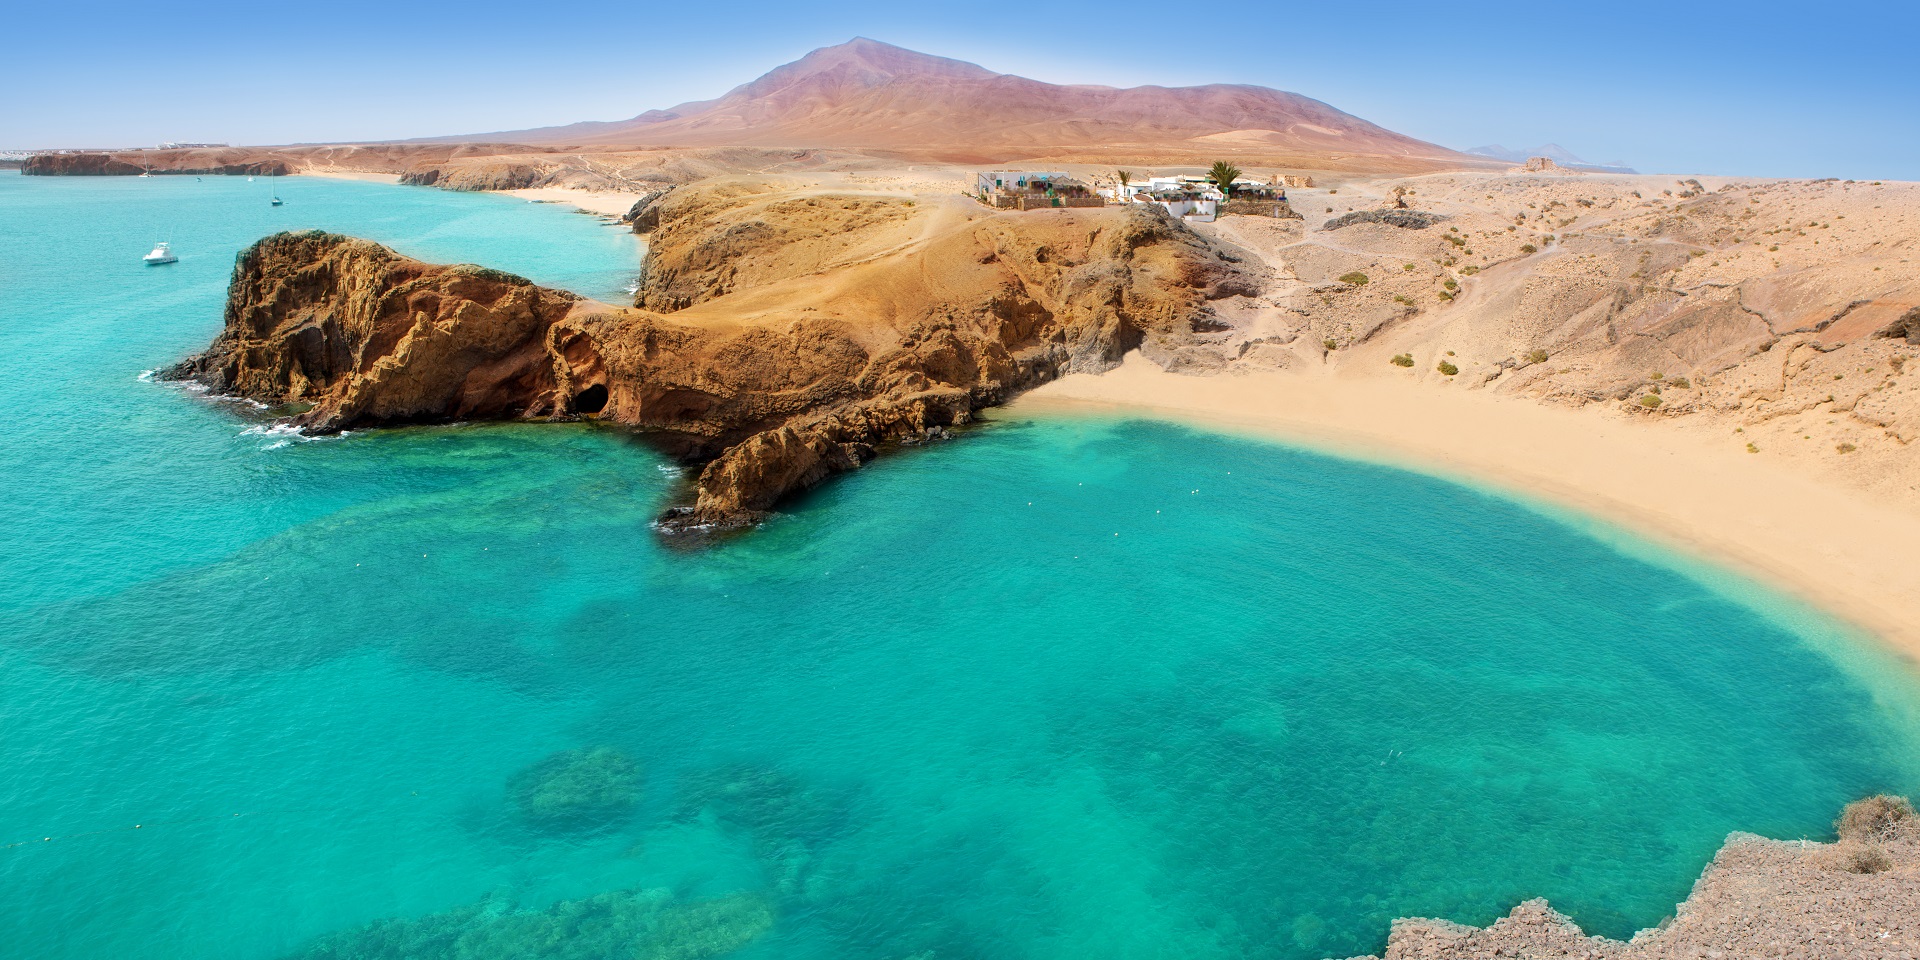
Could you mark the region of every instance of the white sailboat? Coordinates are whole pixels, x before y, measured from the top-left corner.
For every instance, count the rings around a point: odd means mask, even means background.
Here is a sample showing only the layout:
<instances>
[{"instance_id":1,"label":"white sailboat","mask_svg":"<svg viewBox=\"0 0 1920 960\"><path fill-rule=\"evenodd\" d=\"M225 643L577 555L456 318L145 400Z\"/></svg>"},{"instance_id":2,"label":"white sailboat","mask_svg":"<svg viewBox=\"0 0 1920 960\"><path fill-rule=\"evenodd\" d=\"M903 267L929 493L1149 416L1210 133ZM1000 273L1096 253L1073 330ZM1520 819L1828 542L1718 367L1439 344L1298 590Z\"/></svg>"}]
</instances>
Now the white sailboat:
<instances>
[{"instance_id":1,"label":"white sailboat","mask_svg":"<svg viewBox=\"0 0 1920 960\"><path fill-rule=\"evenodd\" d=\"M171 250L169 242L158 242L152 251L143 257L143 262L150 266L176 263L178 258Z\"/></svg>"}]
</instances>

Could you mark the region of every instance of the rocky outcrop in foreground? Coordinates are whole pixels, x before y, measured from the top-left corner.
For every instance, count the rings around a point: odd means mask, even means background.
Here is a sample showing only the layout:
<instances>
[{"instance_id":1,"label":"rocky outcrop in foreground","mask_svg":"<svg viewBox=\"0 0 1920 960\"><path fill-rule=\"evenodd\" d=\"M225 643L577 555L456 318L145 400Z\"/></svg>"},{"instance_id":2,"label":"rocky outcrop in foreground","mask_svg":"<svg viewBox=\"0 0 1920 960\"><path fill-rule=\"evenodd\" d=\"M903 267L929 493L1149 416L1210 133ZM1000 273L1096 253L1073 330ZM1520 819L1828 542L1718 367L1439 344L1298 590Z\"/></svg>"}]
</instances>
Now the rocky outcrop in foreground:
<instances>
[{"instance_id":1,"label":"rocky outcrop in foreground","mask_svg":"<svg viewBox=\"0 0 1920 960\"><path fill-rule=\"evenodd\" d=\"M462 419L598 418L645 429L691 460L705 461L694 502L662 518L667 529L751 523L788 494L872 459L885 443L934 437L1021 390L1067 372L1106 370L1143 343L1176 349L1191 333L1207 299L1235 290L1232 270L1206 243L1166 217L1135 211L1021 219L1018 214L962 223L929 241L911 201L820 198L764 205L754 192L712 193L701 203L681 190L649 252L647 309L616 309L486 268L422 264L364 240L316 232L270 236L239 256L231 284L224 331L207 350L164 374L268 403L300 405L292 422L310 431ZM820 292L831 285L851 291L843 304Z\"/></svg>"},{"instance_id":2,"label":"rocky outcrop in foreground","mask_svg":"<svg viewBox=\"0 0 1920 960\"><path fill-rule=\"evenodd\" d=\"M1497 957L1545 960L1571 957L1664 960L1668 958L1909 958L1920 956L1920 822L1907 800L1882 795L1849 805L1837 824L1839 840L1832 844L1770 840L1749 834L1732 834L1671 920L1626 942L1586 936L1570 919L1552 910L1544 900L1528 901L1485 929L1431 919L1406 919L1394 923L1384 960L1461 960Z\"/></svg>"}]
</instances>

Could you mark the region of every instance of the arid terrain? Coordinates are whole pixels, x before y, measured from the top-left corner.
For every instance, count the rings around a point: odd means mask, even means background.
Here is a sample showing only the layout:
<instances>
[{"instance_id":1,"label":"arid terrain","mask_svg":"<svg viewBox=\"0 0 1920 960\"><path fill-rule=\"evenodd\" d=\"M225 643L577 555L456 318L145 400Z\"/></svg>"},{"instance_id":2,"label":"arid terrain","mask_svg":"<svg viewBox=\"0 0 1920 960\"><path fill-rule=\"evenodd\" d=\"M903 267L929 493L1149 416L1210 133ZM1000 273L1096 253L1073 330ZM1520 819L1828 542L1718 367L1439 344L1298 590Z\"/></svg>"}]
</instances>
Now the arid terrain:
<instances>
[{"instance_id":1,"label":"arid terrain","mask_svg":"<svg viewBox=\"0 0 1920 960\"><path fill-rule=\"evenodd\" d=\"M1833 843L1784 842L1741 833L1731 836L1669 922L1624 942L1589 936L1542 900L1517 905L1510 915L1483 929L1429 919L1406 919L1393 924L1384 960L1468 960L1472 958L1618 958L1622 960L1668 960L1672 958L1905 958L1920 952L1920 821L1902 798L1875 797L1849 805L1835 826L1840 839Z\"/></svg>"},{"instance_id":2,"label":"arid terrain","mask_svg":"<svg viewBox=\"0 0 1920 960\"><path fill-rule=\"evenodd\" d=\"M382 173L455 189L507 189L554 186L594 190L629 190L716 174L896 166L901 163L1056 165L1069 162L1172 165L1225 157L1248 164L1404 174L1446 169L1495 169L1505 165L1399 134L1299 94L1236 83L1177 88L1053 85L859 38L788 63L715 99L646 111L630 119L398 143L150 150L44 155L27 159L28 174L248 173Z\"/></svg>"},{"instance_id":3,"label":"arid terrain","mask_svg":"<svg viewBox=\"0 0 1920 960\"><path fill-rule=\"evenodd\" d=\"M1085 410L1119 409L1264 431L1489 480L1543 500L1573 504L1770 579L1920 658L1920 378L1920 184L1581 174L1542 164L1517 169L1402 137L1301 96L1247 87L1150 88L1056 87L862 40L812 54L720 97L618 121L491 135L483 141L47 155L28 159L27 173L229 172L383 176L447 189L528 191L624 214L648 242L643 282L633 304L599 304L485 268L420 264L365 241L316 233L268 237L240 258L220 339L170 374L277 405L306 430L475 418L598 418L644 430L702 471L660 526L669 531L753 523L789 495L904 444L944 439L984 409L1015 400ZM1586 938L1535 902L1483 933L1421 920L1397 924L1387 957L1914 956L1915 830L1912 819L1812 847L1735 836L1672 924L1626 945ZM1289 175L1292 218L1228 215L1215 221L1174 217L1153 204L997 211L972 195L975 169L1061 170L1094 187L1202 169L1224 158L1264 183Z\"/></svg>"}]
</instances>

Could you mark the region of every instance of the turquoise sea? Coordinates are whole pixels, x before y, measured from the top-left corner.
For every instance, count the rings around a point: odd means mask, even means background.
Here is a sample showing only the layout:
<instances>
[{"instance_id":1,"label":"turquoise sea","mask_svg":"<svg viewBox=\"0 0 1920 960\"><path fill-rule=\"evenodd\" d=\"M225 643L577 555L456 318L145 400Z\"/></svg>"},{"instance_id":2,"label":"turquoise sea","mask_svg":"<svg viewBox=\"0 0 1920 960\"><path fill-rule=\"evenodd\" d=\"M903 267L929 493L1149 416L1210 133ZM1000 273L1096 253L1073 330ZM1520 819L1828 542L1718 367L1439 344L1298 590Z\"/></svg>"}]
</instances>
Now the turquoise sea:
<instances>
[{"instance_id":1,"label":"turquoise sea","mask_svg":"<svg viewBox=\"0 0 1920 960\"><path fill-rule=\"evenodd\" d=\"M1379 950L1393 916L1431 915L1484 924L1526 897L1546 896L1592 931L1621 937L1666 917L1729 830L1824 838L1841 804L1874 790L1920 791L1920 679L1859 636L1751 586L1592 525L1443 480L1250 439L1134 419L997 417L957 440L895 455L806 497L760 531L700 550L663 546L648 522L684 481L671 463L617 428L472 424L306 439L270 429L251 408L142 378L215 335L234 253L272 230L318 226L369 237L430 260L469 260L617 301L639 254L632 237L554 205L321 179L21 179L0 182L0 955L41 958L511 957L964 958L1318 958ZM138 259L159 238L173 241L180 264L148 269Z\"/></svg>"}]
</instances>

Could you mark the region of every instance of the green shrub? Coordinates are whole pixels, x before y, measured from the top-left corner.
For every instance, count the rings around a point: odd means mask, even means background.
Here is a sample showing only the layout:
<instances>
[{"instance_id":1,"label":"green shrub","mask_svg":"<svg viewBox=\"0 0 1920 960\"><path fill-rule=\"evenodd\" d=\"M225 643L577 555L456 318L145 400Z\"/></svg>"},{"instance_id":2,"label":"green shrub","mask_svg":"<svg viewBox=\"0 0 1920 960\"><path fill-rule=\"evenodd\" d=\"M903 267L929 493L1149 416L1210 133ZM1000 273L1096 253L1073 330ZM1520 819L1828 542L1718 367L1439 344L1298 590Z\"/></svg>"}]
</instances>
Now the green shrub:
<instances>
[{"instance_id":1,"label":"green shrub","mask_svg":"<svg viewBox=\"0 0 1920 960\"><path fill-rule=\"evenodd\" d=\"M1435 368L1444 375L1449 376L1454 376L1459 372L1459 368L1451 362L1442 360Z\"/></svg>"},{"instance_id":2,"label":"green shrub","mask_svg":"<svg viewBox=\"0 0 1920 960\"><path fill-rule=\"evenodd\" d=\"M1403 353L1393 356L1390 361L1395 365L1405 368L1409 368L1414 366L1415 362L1411 355Z\"/></svg>"},{"instance_id":3,"label":"green shrub","mask_svg":"<svg viewBox=\"0 0 1920 960\"><path fill-rule=\"evenodd\" d=\"M1669 380L1669 385L1675 388L1682 389L1690 389L1692 385L1690 380L1684 377L1680 377Z\"/></svg>"},{"instance_id":4,"label":"green shrub","mask_svg":"<svg viewBox=\"0 0 1920 960\"><path fill-rule=\"evenodd\" d=\"M1648 394L1640 397L1638 403L1642 406L1650 410L1657 409L1662 405L1662 400L1657 394Z\"/></svg>"},{"instance_id":5,"label":"green shrub","mask_svg":"<svg viewBox=\"0 0 1920 960\"><path fill-rule=\"evenodd\" d=\"M1323 341L1324 348L1328 351L1332 351L1338 348L1338 342L1332 338L1328 338Z\"/></svg>"},{"instance_id":6,"label":"green shrub","mask_svg":"<svg viewBox=\"0 0 1920 960\"><path fill-rule=\"evenodd\" d=\"M1526 354L1526 359L1531 363L1537 364L1546 362L1549 358L1548 352L1543 349L1535 349Z\"/></svg>"},{"instance_id":7,"label":"green shrub","mask_svg":"<svg viewBox=\"0 0 1920 960\"><path fill-rule=\"evenodd\" d=\"M1751 454L1756 454L1760 451L1756 444L1749 442L1746 446L1746 450Z\"/></svg>"},{"instance_id":8,"label":"green shrub","mask_svg":"<svg viewBox=\"0 0 1920 960\"><path fill-rule=\"evenodd\" d=\"M1522 244L1520 249L1525 254L1532 254L1537 253L1538 248L1532 243Z\"/></svg>"},{"instance_id":9,"label":"green shrub","mask_svg":"<svg viewBox=\"0 0 1920 960\"><path fill-rule=\"evenodd\" d=\"M1411 272L1416 269L1416 265L1412 263L1408 263L1403 266L1403 270Z\"/></svg>"},{"instance_id":10,"label":"green shrub","mask_svg":"<svg viewBox=\"0 0 1920 960\"><path fill-rule=\"evenodd\" d=\"M1356 286L1364 286L1370 281L1366 274L1356 271L1342 275L1338 278L1340 282Z\"/></svg>"},{"instance_id":11,"label":"green shrub","mask_svg":"<svg viewBox=\"0 0 1920 960\"><path fill-rule=\"evenodd\" d=\"M1441 291L1438 296L1443 301L1452 301L1455 297L1454 293L1447 291Z\"/></svg>"},{"instance_id":12,"label":"green shrub","mask_svg":"<svg viewBox=\"0 0 1920 960\"><path fill-rule=\"evenodd\" d=\"M1842 442L1836 446L1837 452L1843 454L1854 452L1857 448L1854 444Z\"/></svg>"},{"instance_id":13,"label":"green shrub","mask_svg":"<svg viewBox=\"0 0 1920 960\"><path fill-rule=\"evenodd\" d=\"M1395 302L1410 306L1414 306L1415 302L1410 298L1404 295L1396 294L1393 298Z\"/></svg>"},{"instance_id":14,"label":"green shrub","mask_svg":"<svg viewBox=\"0 0 1920 960\"><path fill-rule=\"evenodd\" d=\"M1442 287L1450 291L1458 289L1458 282L1450 277L1443 281Z\"/></svg>"},{"instance_id":15,"label":"green shrub","mask_svg":"<svg viewBox=\"0 0 1920 960\"><path fill-rule=\"evenodd\" d=\"M1480 272L1480 267L1476 265L1469 265L1462 268L1460 272L1464 276L1472 276Z\"/></svg>"}]
</instances>

